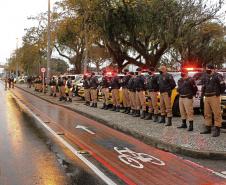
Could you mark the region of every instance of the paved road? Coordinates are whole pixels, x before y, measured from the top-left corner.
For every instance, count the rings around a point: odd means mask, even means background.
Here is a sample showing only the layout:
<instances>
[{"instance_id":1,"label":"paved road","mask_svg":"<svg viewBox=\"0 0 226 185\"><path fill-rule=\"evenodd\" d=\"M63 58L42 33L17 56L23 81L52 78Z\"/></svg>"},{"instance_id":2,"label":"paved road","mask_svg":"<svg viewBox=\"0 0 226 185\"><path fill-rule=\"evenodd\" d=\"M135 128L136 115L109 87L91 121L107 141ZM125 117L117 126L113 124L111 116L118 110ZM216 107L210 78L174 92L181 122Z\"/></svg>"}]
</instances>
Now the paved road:
<instances>
[{"instance_id":1,"label":"paved road","mask_svg":"<svg viewBox=\"0 0 226 185\"><path fill-rule=\"evenodd\" d=\"M32 123L26 115L24 115L16 105L15 102L9 94L5 92L2 85L0 85L0 129L0 185L51 185L49 184L57 185L70 185L70 181L64 172L60 167L55 157L48 149L44 142L42 137L31 125Z\"/></svg>"},{"instance_id":2,"label":"paved road","mask_svg":"<svg viewBox=\"0 0 226 185\"><path fill-rule=\"evenodd\" d=\"M86 158L98 166L102 166L109 171L117 176L122 181L127 184L170 185L180 185L187 184L191 185L204 184L226 184L226 175L220 174L189 161L175 155L156 149L141 142L133 138L85 117L59 106L50 104L32 95L18 89L13 92L20 101L21 101L51 128L57 133L64 134L62 137L84 150L88 151L91 156Z\"/></svg>"}]
</instances>

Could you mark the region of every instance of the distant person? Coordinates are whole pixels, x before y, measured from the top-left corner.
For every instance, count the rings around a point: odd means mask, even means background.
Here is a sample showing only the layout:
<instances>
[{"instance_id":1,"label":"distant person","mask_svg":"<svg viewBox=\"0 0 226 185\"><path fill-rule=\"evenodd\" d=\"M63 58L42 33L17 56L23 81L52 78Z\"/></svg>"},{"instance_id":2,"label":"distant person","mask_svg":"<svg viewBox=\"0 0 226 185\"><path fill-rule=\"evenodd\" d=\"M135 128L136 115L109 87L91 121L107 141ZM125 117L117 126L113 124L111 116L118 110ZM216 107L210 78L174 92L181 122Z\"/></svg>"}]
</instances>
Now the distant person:
<instances>
[{"instance_id":1,"label":"distant person","mask_svg":"<svg viewBox=\"0 0 226 185\"><path fill-rule=\"evenodd\" d=\"M99 85L98 79L94 72L92 72L90 80L90 86L91 102L91 107L97 108L97 103L98 93L97 89Z\"/></svg>"}]
</instances>

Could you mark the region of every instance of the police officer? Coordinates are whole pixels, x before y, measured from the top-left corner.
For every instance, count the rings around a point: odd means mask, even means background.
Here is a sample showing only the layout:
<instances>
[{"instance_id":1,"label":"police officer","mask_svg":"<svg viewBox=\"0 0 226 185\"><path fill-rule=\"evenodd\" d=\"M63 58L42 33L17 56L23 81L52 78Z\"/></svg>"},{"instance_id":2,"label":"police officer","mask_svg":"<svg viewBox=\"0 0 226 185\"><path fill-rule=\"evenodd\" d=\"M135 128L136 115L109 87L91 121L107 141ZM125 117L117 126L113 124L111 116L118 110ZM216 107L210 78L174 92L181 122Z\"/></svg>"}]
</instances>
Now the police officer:
<instances>
[{"instance_id":1,"label":"police officer","mask_svg":"<svg viewBox=\"0 0 226 185\"><path fill-rule=\"evenodd\" d=\"M134 81L135 77L136 77L134 72L130 72L130 76L131 76L129 81L128 82L128 86L127 86L129 93L129 100L131 104L131 112L130 110L129 115L134 115L135 117L137 107L136 104L136 86L135 88Z\"/></svg>"},{"instance_id":2,"label":"police officer","mask_svg":"<svg viewBox=\"0 0 226 185\"><path fill-rule=\"evenodd\" d=\"M97 89L99 85L98 79L94 72L92 72L90 80L90 89L92 90L90 90L92 105L91 103L91 107L97 108L97 103L98 93Z\"/></svg>"},{"instance_id":3,"label":"police officer","mask_svg":"<svg viewBox=\"0 0 226 185\"><path fill-rule=\"evenodd\" d=\"M52 96L56 97L56 85L57 85L56 81L54 77L52 77L49 83L50 89L50 96Z\"/></svg>"},{"instance_id":4,"label":"police officer","mask_svg":"<svg viewBox=\"0 0 226 185\"><path fill-rule=\"evenodd\" d=\"M188 131L193 131L193 118L194 114L193 107L193 96L196 94L197 90L198 90L196 85L194 79L188 76L188 71L186 70L182 70L181 75L181 77L178 82L178 86L177 90L179 94L179 107L182 120L182 125L176 128L187 128L186 120L190 121L189 122L189 126Z\"/></svg>"},{"instance_id":5,"label":"police officer","mask_svg":"<svg viewBox=\"0 0 226 185\"><path fill-rule=\"evenodd\" d=\"M85 74L83 77L83 82L84 92L85 104L86 106L90 106L90 96L91 98L90 89L90 76L89 78L88 74Z\"/></svg>"},{"instance_id":6,"label":"police officer","mask_svg":"<svg viewBox=\"0 0 226 185\"><path fill-rule=\"evenodd\" d=\"M157 99L159 88L158 81L158 77L155 73L155 69L152 67L150 67L149 71L149 75L147 79L147 83L146 87L148 92L148 95L150 99L149 103L150 103L149 109L149 113L147 117L144 119L148 120L152 119L152 114L153 116L153 121L156 122L158 121L158 115L159 111L158 104L158 97Z\"/></svg>"},{"instance_id":7,"label":"police officer","mask_svg":"<svg viewBox=\"0 0 226 185\"><path fill-rule=\"evenodd\" d=\"M65 78L61 77L59 77L58 80L57 84L58 84L59 91L60 95L59 101L65 100L65 90L66 82Z\"/></svg>"},{"instance_id":8,"label":"police officer","mask_svg":"<svg viewBox=\"0 0 226 185\"><path fill-rule=\"evenodd\" d=\"M114 107L110 110L118 112L120 111L120 99L119 94L120 84L120 80L118 76L116 74L112 79L110 83L112 95L113 106Z\"/></svg>"},{"instance_id":9,"label":"police officer","mask_svg":"<svg viewBox=\"0 0 226 185\"><path fill-rule=\"evenodd\" d=\"M165 123L165 118L167 115L168 120L166 126L171 126L172 124L172 116L171 97L172 90L176 87L176 85L172 75L168 73L165 65L162 65L160 68L160 73L158 77L158 81L160 94L160 104L161 118L159 121L159 123Z\"/></svg>"},{"instance_id":10,"label":"police officer","mask_svg":"<svg viewBox=\"0 0 226 185\"><path fill-rule=\"evenodd\" d=\"M68 77L67 81L66 82L66 86L65 93L66 91L65 95L66 93L66 97L65 101L72 102L72 91L73 87L71 77Z\"/></svg>"},{"instance_id":11,"label":"police officer","mask_svg":"<svg viewBox=\"0 0 226 185\"><path fill-rule=\"evenodd\" d=\"M137 115L136 113L135 117L139 117L139 114L141 119L144 119L146 115L146 106L145 89L145 77L141 74L142 72L141 68L139 68L136 70L138 74L137 75L135 79L134 80L134 84L136 88L136 95L137 111ZM140 109L141 111L141 116L140 113Z\"/></svg>"},{"instance_id":12,"label":"police officer","mask_svg":"<svg viewBox=\"0 0 226 185\"><path fill-rule=\"evenodd\" d=\"M104 72L103 75L103 76L100 86L101 84L101 91L103 95L103 107L100 108L103 109L107 110L108 108L109 93L109 89L111 78L110 74Z\"/></svg>"},{"instance_id":13,"label":"police officer","mask_svg":"<svg viewBox=\"0 0 226 185\"><path fill-rule=\"evenodd\" d=\"M208 64L206 68L206 75L204 75L202 80L203 90L203 95L205 96L204 105L204 112L205 122L206 126L204 131L200 133L203 134L209 134L211 133L212 119L212 115L214 115L214 125L215 127L214 132L212 136L217 138L220 134L220 129L222 125L222 121L221 108L220 106L221 102L220 94L224 92L225 90L225 84L223 76L216 72L213 64Z\"/></svg>"},{"instance_id":14,"label":"police officer","mask_svg":"<svg viewBox=\"0 0 226 185\"><path fill-rule=\"evenodd\" d=\"M128 114L130 112L131 106L130 97L129 99L128 83L131 77L128 69L125 69L124 71L124 75L125 75L122 79L121 83L122 91L122 96L124 111L121 113L125 113Z\"/></svg>"}]
</instances>

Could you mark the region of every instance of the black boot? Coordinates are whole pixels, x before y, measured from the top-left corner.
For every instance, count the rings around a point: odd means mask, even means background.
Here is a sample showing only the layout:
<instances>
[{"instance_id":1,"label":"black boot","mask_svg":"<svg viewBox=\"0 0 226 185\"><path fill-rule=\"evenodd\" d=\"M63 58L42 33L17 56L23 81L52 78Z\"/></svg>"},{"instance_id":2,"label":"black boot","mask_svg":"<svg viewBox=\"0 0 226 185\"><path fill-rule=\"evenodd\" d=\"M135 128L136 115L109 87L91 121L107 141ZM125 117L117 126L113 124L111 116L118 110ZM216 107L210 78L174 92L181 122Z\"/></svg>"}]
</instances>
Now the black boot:
<instances>
[{"instance_id":1,"label":"black boot","mask_svg":"<svg viewBox=\"0 0 226 185\"><path fill-rule=\"evenodd\" d=\"M172 126L172 117L168 117L167 124L164 126Z\"/></svg>"},{"instance_id":2,"label":"black boot","mask_svg":"<svg viewBox=\"0 0 226 185\"><path fill-rule=\"evenodd\" d=\"M132 108L128 107L126 113L127 114L129 114L131 109Z\"/></svg>"},{"instance_id":3,"label":"black boot","mask_svg":"<svg viewBox=\"0 0 226 185\"><path fill-rule=\"evenodd\" d=\"M97 108L97 103L94 103L94 108Z\"/></svg>"},{"instance_id":4,"label":"black boot","mask_svg":"<svg viewBox=\"0 0 226 185\"><path fill-rule=\"evenodd\" d=\"M193 121L189 121L189 126L188 131L193 131Z\"/></svg>"},{"instance_id":5,"label":"black boot","mask_svg":"<svg viewBox=\"0 0 226 185\"><path fill-rule=\"evenodd\" d=\"M116 106L112 106L114 107L110 110L112 111L116 111Z\"/></svg>"},{"instance_id":6,"label":"black boot","mask_svg":"<svg viewBox=\"0 0 226 185\"><path fill-rule=\"evenodd\" d=\"M101 108L101 109L105 109L106 105L104 102L103 105Z\"/></svg>"},{"instance_id":7,"label":"black boot","mask_svg":"<svg viewBox=\"0 0 226 185\"><path fill-rule=\"evenodd\" d=\"M186 119L184 120L182 120L182 125L176 128L180 128L178 129L183 128L187 128Z\"/></svg>"},{"instance_id":8,"label":"black boot","mask_svg":"<svg viewBox=\"0 0 226 185\"><path fill-rule=\"evenodd\" d=\"M135 111L133 108L129 113L129 115L133 115Z\"/></svg>"},{"instance_id":9,"label":"black boot","mask_svg":"<svg viewBox=\"0 0 226 185\"><path fill-rule=\"evenodd\" d=\"M211 126L206 126L204 131L199 134L210 134L211 132Z\"/></svg>"},{"instance_id":10,"label":"black boot","mask_svg":"<svg viewBox=\"0 0 226 185\"><path fill-rule=\"evenodd\" d=\"M143 119L148 120L152 120L152 113L148 113L148 115Z\"/></svg>"},{"instance_id":11,"label":"black boot","mask_svg":"<svg viewBox=\"0 0 226 185\"><path fill-rule=\"evenodd\" d=\"M90 107L94 107L94 103L91 103Z\"/></svg>"},{"instance_id":12,"label":"black boot","mask_svg":"<svg viewBox=\"0 0 226 185\"><path fill-rule=\"evenodd\" d=\"M120 106L117 106L115 111L118 112L120 112Z\"/></svg>"},{"instance_id":13,"label":"black boot","mask_svg":"<svg viewBox=\"0 0 226 185\"><path fill-rule=\"evenodd\" d=\"M140 117L140 110L136 110L134 115L132 116L135 117Z\"/></svg>"},{"instance_id":14,"label":"black boot","mask_svg":"<svg viewBox=\"0 0 226 185\"><path fill-rule=\"evenodd\" d=\"M165 123L166 121L165 120L165 116L161 116L159 122L157 123Z\"/></svg>"},{"instance_id":15,"label":"black boot","mask_svg":"<svg viewBox=\"0 0 226 185\"><path fill-rule=\"evenodd\" d=\"M141 114L140 118L143 119L145 119L146 112L144 111L142 111Z\"/></svg>"},{"instance_id":16,"label":"black boot","mask_svg":"<svg viewBox=\"0 0 226 185\"><path fill-rule=\"evenodd\" d=\"M123 111L120 113L126 113L127 109L127 107L124 107Z\"/></svg>"},{"instance_id":17,"label":"black boot","mask_svg":"<svg viewBox=\"0 0 226 185\"><path fill-rule=\"evenodd\" d=\"M216 137L220 136L220 127L216 127L215 125L214 130L212 137Z\"/></svg>"},{"instance_id":18,"label":"black boot","mask_svg":"<svg viewBox=\"0 0 226 185\"><path fill-rule=\"evenodd\" d=\"M108 110L108 105L106 103L104 110Z\"/></svg>"},{"instance_id":19,"label":"black boot","mask_svg":"<svg viewBox=\"0 0 226 185\"><path fill-rule=\"evenodd\" d=\"M158 122L158 115L156 114L154 114L153 118L153 122Z\"/></svg>"}]
</instances>

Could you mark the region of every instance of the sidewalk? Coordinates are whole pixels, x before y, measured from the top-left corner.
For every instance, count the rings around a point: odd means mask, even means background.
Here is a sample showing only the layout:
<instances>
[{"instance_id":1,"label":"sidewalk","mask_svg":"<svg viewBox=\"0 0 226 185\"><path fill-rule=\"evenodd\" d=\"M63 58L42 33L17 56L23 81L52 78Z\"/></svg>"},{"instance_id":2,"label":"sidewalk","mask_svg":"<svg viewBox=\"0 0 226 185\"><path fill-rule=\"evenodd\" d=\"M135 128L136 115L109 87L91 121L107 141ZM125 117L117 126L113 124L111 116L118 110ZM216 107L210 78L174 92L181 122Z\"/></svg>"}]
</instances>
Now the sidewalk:
<instances>
[{"instance_id":1,"label":"sidewalk","mask_svg":"<svg viewBox=\"0 0 226 185\"><path fill-rule=\"evenodd\" d=\"M85 106L83 101L78 97L74 97L72 103L67 103L58 101L58 99L50 96L46 94L35 92L33 88L31 89L27 88L27 86L18 84L17 87L23 90L41 98L51 103L59 105L79 113L85 116L95 120L108 126L128 134L140 140L157 148L167 151L197 158L224 159L226 159L226 131L222 129L222 133L220 137L216 138L211 137L211 135L200 135L199 133L203 128L204 120L202 116L196 115L194 121L194 132L189 132L185 130L175 128L181 124L180 118L173 118L173 127L166 127L161 124L155 123L150 120L149 121L143 120L139 118L135 118L128 115L122 113L118 113L107 110L102 110L98 108L97 109ZM102 105L99 103L99 107Z\"/></svg>"}]
</instances>

